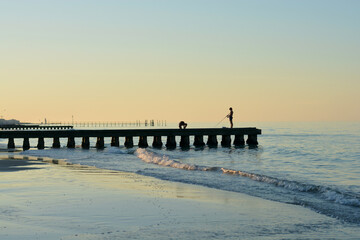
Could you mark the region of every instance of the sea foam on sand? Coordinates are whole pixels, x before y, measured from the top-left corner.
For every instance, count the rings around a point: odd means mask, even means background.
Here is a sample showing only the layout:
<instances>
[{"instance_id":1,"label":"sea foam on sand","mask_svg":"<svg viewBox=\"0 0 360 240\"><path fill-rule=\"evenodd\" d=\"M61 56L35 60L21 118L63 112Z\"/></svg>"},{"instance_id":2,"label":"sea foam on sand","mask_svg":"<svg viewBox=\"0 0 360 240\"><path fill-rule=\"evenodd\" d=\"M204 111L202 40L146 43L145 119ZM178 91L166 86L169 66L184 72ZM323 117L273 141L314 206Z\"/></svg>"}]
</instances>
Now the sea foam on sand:
<instances>
[{"instance_id":1,"label":"sea foam on sand","mask_svg":"<svg viewBox=\"0 0 360 240\"><path fill-rule=\"evenodd\" d=\"M41 158L18 156L9 158L4 156L0 161L0 189L1 193L0 204L0 240L13 239L17 240L32 239L190 239L255 239L264 238L268 239L323 238L331 237L346 239L357 235L350 228L339 227L337 220L316 213L302 207L269 201L243 194L178 183L169 182L134 174L69 164L63 161Z\"/></svg>"}]
</instances>

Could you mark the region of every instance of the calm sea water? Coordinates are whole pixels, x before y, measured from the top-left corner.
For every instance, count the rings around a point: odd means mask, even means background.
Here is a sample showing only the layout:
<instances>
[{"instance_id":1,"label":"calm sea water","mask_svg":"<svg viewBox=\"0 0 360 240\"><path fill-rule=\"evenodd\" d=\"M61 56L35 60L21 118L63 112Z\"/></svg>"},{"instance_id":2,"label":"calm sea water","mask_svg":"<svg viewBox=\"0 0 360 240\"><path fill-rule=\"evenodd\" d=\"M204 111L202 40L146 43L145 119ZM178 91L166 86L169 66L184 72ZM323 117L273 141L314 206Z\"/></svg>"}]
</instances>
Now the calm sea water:
<instances>
[{"instance_id":1,"label":"calm sea water","mask_svg":"<svg viewBox=\"0 0 360 240\"><path fill-rule=\"evenodd\" d=\"M274 201L299 205L325 215L353 224L360 226L360 123L237 123L235 127L256 127L262 129L263 134L258 137L259 145L256 149L246 146L242 148L222 148L210 149L206 147L202 149L197 149L193 147L186 151L179 148L172 150L147 148L147 149L116 147L110 147L110 139L106 139L107 147L103 150L83 150L79 147L75 149L69 149L65 147L60 149L31 150L21 153L25 155L44 156L59 159L65 159L72 163L94 166L100 168L132 172L164 180L195 184L213 188L242 193ZM214 127L214 123L189 124L189 127ZM5 149L6 143L3 139L0 146ZM36 147L36 138L30 144ZM152 144L152 137L148 137L148 143ZM51 146L51 138L45 144ZM21 147L20 139L16 144ZM64 138L62 145L67 145ZM77 139L79 146L81 140ZM164 144L167 139L163 138Z\"/></svg>"}]
</instances>

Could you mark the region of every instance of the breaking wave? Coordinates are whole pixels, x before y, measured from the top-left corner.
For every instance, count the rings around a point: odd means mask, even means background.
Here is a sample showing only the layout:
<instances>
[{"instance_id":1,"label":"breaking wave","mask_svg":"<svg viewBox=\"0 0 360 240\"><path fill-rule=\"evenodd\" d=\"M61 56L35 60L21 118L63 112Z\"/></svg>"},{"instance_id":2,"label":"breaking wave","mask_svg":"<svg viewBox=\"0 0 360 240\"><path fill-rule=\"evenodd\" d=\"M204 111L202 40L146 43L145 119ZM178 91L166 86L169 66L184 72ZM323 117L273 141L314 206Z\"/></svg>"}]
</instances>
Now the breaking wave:
<instances>
[{"instance_id":1,"label":"breaking wave","mask_svg":"<svg viewBox=\"0 0 360 240\"><path fill-rule=\"evenodd\" d=\"M348 194L326 187L309 184L300 183L295 181L283 180L275 178L257 174L234 170L221 168L222 172L226 174L240 175L240 176L249 178L256 181L268 183L273 185L295 191L303 192L307 192L311 193L320 194L323 199L337 203L343 205L353 206L356 207L360 207L360 196L353 196L352 194Z\"/></svg>"},{"instance_id":2,"label":"breaking wave","mask_svg":"<svg viewBox=\"0 0 360 240\"><path fill-rule=\"evenodd\" d=\"M360 197L353 194L344 193L337 190L322 186L304 183L302 183L295 181L280 179L259 174L236 170L221 168L223 167L213 167L201 166L190 164L183 163L174 159L170 159L167 155L160 155L148 150L139 148L135 151L135 155L144 162L158 165L168 167L181 169L185 170L196 171L217 171L224 174L235 175L248 178L254 181L262 182L293 191L315 194L317 194L323 199L327 201L337 203L337 204L351 206L356 207L360 207Z\"/></svg>"},{"instance_id":3,"label":"breaking wave","mask_svg":"<svg viewBox=\"0 0 360 240\"><path fill-rule=\"evenodd\" d=\"M171 159L167 156L163 155L162 156L157 154L153 152L148 151L144 149L138 148L135 152L136 156L145 162L159 165L169 167L187 170L200 171L211 171L216 170L219 168L215 168L203 167L201 166L182 163L178 161Z\"/></svg>"}]
</instances>

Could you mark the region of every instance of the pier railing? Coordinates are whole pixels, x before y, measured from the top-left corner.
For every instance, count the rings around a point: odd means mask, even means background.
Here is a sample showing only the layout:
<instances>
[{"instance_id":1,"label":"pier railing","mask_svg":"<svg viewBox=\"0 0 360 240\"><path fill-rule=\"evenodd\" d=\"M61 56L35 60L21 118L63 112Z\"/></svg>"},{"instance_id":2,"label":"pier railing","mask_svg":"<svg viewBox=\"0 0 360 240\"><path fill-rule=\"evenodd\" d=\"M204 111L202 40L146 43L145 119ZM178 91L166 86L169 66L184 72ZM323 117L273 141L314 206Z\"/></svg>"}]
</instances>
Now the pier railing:
<instances>
[{"instance_id":1,"label":"pier railing","mask_svg":"<svg viewBox=\"0 0 360 240\"><path fill-rule=\"evenodd\" d=\"M44 138L53 138L52 148L60 148L60 138L67 138L67 148L75 148L75 138L82 138L81 146L86 149L90 148L90 137L96 138L96 148L100 149L104 148L104 137L111 137L111 146L119 146L119 137L125 137L125 147L130 148L134 146L133 137L139 137L138 147L144 148L148 147L148 137L153 137L152 147L159 148L163 147L162 137L166 137L166 148L176 148L177 145L175 137L179 135L181 139L179 145L182 148L190 148L190 136L194 136L193 146L198 147L202 147L206 145L210 147L217 147L218 143L217 136L222 136L221 146L229 148L232 144L236 146L245 146L245 141L244 136L247 135L246 144L254 146L258 145L257 135L261 134L261 130L256 128L199 128L195 129L120 129L82 130L75 129L67 130L32 130L10 131L0 131L0 138L8 138L8 149L15 148L14 139L19 138L23 139L23 149L27 151L30 147L29 138L38 138L37 149L45 149ZM204 136L207 136L207 143L204 142ZM234 136L232 143L231 136Z\"/></svg>"},{"instance_id":2,"label":"pier railing","mask_svg":"<svg viewBox=\"0 0 360 240\"><path fill-rule=\"evenodd\" d=\"M36 130L52 130L67 129L71 129L74 127L71 125L46 125L40 124L42 125L36 124L15 124L13 125L0 125L0 130L31 130L29 129Z\"/></svg>"},{"instance_id":3,"label":"pier railing","mask_svg":"<svg viewBox=\"0 0 360 240\"><path fill-rule=\"evenodd\" d=\"M142 121L139 120L135 121L119 121L99 122L94 121L74 122L51 122L41 123L40 125L45 124L43 125L52 126L66 126L70 125L76 127L112 127L110 128L117 127L151 127L158 126L158 127L162 126L166 126L167 124L166 120L146 120Z\"/></svg>"}]
</instances>

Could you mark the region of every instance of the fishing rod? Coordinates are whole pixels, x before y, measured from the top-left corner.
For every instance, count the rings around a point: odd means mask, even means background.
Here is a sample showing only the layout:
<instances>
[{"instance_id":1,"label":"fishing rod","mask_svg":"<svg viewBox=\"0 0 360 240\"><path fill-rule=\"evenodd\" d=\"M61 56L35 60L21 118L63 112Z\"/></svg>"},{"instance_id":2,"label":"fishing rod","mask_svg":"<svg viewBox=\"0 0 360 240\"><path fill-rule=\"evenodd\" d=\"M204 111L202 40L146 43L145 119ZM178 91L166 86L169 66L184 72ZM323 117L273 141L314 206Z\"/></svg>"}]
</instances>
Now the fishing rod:
<instances>
[{"instance_id":1,"label":"fishing rod","mask_svg":"<svg viewBox=\"0 0 360 240\"><path fill-rule=\"evenodd\" d=\"M222 120L215 125L215 127L219 125L224 119L228 117L228 115L226 115Z\"/></svg>"}]
</instances>

